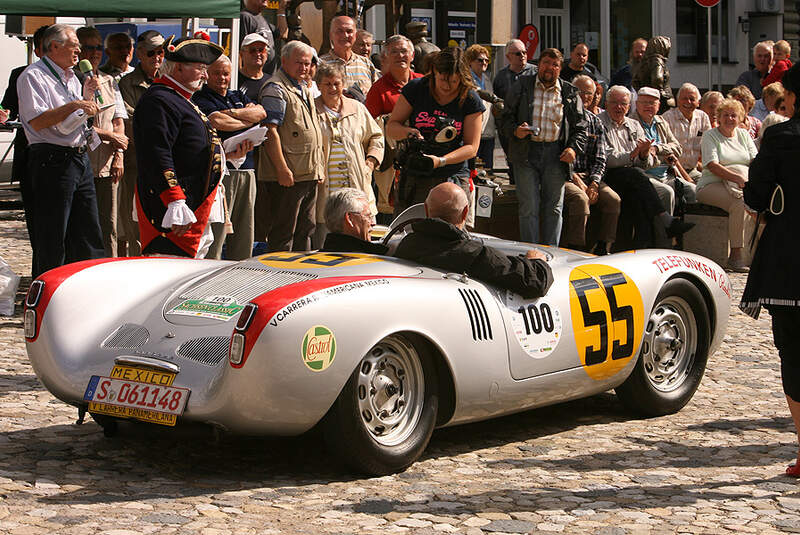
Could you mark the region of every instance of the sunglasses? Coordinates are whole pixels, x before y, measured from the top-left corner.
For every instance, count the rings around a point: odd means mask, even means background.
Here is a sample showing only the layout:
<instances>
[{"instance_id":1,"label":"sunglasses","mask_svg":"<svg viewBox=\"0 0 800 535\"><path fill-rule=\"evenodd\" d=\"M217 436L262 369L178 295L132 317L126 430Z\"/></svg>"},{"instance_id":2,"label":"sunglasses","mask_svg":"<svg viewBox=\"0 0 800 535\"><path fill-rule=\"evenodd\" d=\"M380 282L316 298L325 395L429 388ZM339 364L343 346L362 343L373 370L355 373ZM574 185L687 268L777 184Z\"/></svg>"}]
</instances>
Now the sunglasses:
<instances>
[{"instance_id":1,"label":"sunglasses","mask_svg":"<svg viewBox=\"0 0 800 535\"><path fill-rule=\"evenodd\" d=\"M81 48L88 51L101 51L105 48L101 45L82 45Z\"/></svg>"},{"instance_id":2,"label":"sunglasses","mask_svg":"<svg viewBox=\"0 0 800 535\"><path fill-rule=\"evenodd\" d=\"M522 56L526 55L526 53L522 51L517 51L519 52L514 52L510 53L511 55L518 56Z\"/></svg>"},{"instance_id":3,"label":"sunglasses","mask_svg":"<svg viewBox=\"0 0 800 535\"><path fill-rule=\"evenodd\" d=\"M483 64L488 64L491 62L487 59L478 59L474 60L476 61Z\"/></svg>"},{"instance_id":4,"label":"sunglasses","mask_svg":"<svg viewBox=\"0 0 800 535\"><path fill-rule=\"evenodd\" d=\"M160 48L152 50L146 52L146 57L150 58L156 55L162 55L164 54L164 50L163 48Z\"/></svg>"}]
</instances>

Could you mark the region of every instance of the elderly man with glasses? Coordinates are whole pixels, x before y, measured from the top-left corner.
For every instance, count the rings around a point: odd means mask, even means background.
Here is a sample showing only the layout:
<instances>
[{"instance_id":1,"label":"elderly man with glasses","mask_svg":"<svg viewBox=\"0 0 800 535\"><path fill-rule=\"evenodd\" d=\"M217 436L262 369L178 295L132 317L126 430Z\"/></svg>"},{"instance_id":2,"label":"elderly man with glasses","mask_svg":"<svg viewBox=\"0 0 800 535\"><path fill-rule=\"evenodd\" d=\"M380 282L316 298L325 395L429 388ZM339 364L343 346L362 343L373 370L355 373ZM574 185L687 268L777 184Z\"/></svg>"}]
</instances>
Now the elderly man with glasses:
<instances>
[{"instance_id":1,"label":"elderly man with glasses","mask_svg":"<svg viewBox=\"0 0 800 535\"><path fill-rule=\"evenodd\" d=\"M509 88L520 76L529 74L534 75L537 71L536 66L527 62L527 52L524 43L518 39L512 39L505 45L505 56L508 63L505 67L498 72L493 81L493 87L495 95L501 99L505 99ZM509 137L504 134L502 126L502 115L495 118L496 128L501 145L506 156L508 156ZM514 179L513 170L509 164L509 175L513 183Z\"/></svg>"}]
</instances>

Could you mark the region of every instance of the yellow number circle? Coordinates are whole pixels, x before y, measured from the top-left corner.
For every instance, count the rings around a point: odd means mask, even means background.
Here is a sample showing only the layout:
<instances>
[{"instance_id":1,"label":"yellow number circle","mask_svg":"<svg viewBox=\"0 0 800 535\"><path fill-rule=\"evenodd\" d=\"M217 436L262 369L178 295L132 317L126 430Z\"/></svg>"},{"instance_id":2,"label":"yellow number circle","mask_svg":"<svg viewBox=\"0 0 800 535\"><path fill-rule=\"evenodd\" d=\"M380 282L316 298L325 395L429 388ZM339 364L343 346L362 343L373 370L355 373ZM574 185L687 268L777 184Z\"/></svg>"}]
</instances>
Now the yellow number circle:
<instances>
[{"instance_id":1,"label":"yellow number circle","mask_svg":"<svg viewBox=\"0 0 800 535\"><path fill-rule=\"evenodd\" d=\"M379 258L373 257L369 255L353 253L314 253L310 254L290 252L275 252L263 255L257 258L261 263L270 267L285 269L312 269L342 267L346 267L366 264L383 261Z\"/></svg>"},{"instance_id":2,"label":"yellow number circle","mask_svg":"<svg viewBox=\"0 0 800 535\"><path fill-rule=\"evenodd\" d=\"M570 307L576 347L581 362L586 372L592 379L603 380L613 376L626 366L630 359L637 354L644 327L643 303L640 292L633 281L617 268L598 264L589 264L573 269L569 278Z\"/></svg>"}]
</instances>

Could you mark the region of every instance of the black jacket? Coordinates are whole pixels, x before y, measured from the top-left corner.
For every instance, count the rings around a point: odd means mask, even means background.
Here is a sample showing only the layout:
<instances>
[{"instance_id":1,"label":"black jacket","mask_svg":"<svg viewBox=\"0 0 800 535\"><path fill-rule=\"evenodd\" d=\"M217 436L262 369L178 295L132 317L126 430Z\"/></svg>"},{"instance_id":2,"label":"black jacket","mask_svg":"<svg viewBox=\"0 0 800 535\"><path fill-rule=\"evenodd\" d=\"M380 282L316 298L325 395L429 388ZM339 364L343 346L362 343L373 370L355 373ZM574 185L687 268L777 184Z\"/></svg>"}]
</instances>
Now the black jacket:
<instances>
[{"instance_id":1,"label":"black jacket","mask_svg":"<svg viewBox=\"0 0 800 535\"><path fill-rule=\"evenodd\" d=\"M396 257L417 262L432 267L469 275L483 282L512 291L526 298L534 298L544 296L554 280L548 263L540 259L532 260L518 256L508 256L493 248L471 239L466 232L440 219L426 219L412 224L413 232L402 239L395 253Z\"/></svg>"},{"instance_id":2,"label":"black jacket","mask_svg":"<svg viewBox=\"0 0 800 535\"><path fill-rule=\"evenodd\" d=\"M765 131L760 150L749 169L749 179L744 188L744 200L747 205L760 212L767 211L776 184L780 184L784 195L784 209L782 215L765 214L766 225L755 252L740 306L748 313L755 316L760 305L777 305L800 306L800 280L797 276L797 268L800 264L800 249L798 245L797 232L800 227L800 178L797 172L797 155L800 151L800 119L793 118L786 122L771 126Z\"/></svg>"},{"instance_id":3,"label":"black jacket","mask_svg":"<svg viewBox=\"0 0 800 535\"><path fill-rule=\"evenodd\" d=\"M523 123L531 123L533 110L534 90L537 74L521 75L518 80L511 85L505 100L505 108L502 116L501 127L503 135L509 139L508 158L513 163L522 163L528 159L528 151L533 145L527 136L522 139L517 138L514 133L518 126ZM560 138L562 149L571 148L578 154L584 150L587 137L587 126L582 103L577 88L568 82L561 80L561 95L564 112L560 132ZM568 164L562 164L566 170Z\"/></svg>"},{"instance_id":4,"label":"black jacket","mask_svg":"<svg viewBox=\"0 0 800 535\"><path fill-rule=\"evenodd\" d=\"M327 235L320 252L349 252L366 253L380 255L385 255L388 249L387 247L379 243L372 243L350 235L332 232Z\"/></svg>"}]
</instances>

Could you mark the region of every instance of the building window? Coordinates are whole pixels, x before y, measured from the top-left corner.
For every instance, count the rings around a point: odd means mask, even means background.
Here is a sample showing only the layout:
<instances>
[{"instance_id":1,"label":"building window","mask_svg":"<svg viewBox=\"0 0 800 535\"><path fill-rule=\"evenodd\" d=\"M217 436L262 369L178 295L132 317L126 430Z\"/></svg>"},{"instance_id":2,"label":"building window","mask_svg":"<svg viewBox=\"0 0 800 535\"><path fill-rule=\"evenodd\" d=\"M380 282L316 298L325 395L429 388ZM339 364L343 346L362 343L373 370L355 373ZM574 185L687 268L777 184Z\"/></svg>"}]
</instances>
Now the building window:
<instances>
[{"instance_id":1,"label":"building window","mask_svg":"<svg viewBox=\"0 0 800 535\"><path fill-rule=\"evenodd\" d=\"M652 5L650 1L636 0L611 0L610 7L611 29L611 66L613 70L623 67L629 59L630 48L634 40L638 38L650 39L652 31Z\"/></svg>"},{"instance_id":2,"label":"building window","mask_svg":"<svg viewBox=\"0 0 800 535\"><path fill-rule=\"evenodd\" d=\"M677 43L673 43L673 54L676 54L679 61L696 62L706 62L708 53L707 46L707 26L708 8L700 6L693 0L677 0L676 5L677 29ZM729 60L729 6L730 0L722 0L717 6L711 9L712 35L712 58L716 59L718 55L718 48L721 38L722 54L723 60ZM718 27L718 9L722 9L722 30L721 37Z\"/></svg>"}]
</instances>

